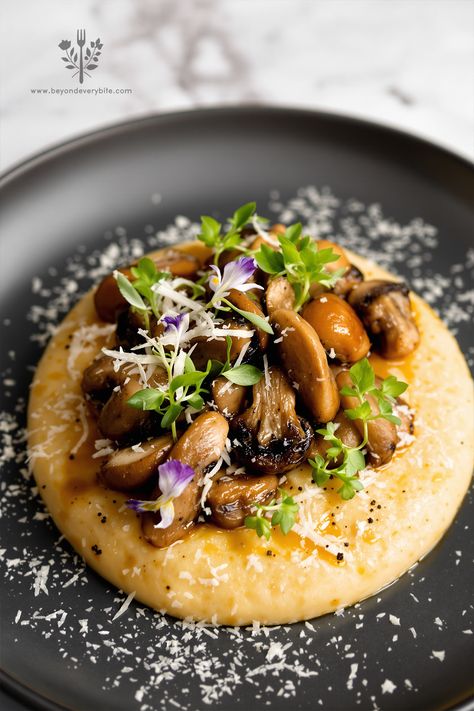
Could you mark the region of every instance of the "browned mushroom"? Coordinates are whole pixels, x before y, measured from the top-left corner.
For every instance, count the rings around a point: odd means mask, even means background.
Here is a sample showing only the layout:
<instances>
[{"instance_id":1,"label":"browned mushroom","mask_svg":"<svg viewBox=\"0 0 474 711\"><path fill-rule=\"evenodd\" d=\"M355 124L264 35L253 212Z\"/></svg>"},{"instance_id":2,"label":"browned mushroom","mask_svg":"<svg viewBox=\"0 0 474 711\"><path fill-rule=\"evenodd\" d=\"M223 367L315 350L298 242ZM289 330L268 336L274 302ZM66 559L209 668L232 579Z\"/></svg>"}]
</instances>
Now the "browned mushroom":
<instances>
[{"instance_id":1,"label":"browned mushroom","mask_svg":"<svg viewBox=\"0 0 474 711\"><path fill-rule=\"evenodd\" d=\"M215 524L226 529L233 529L243 525L245 517L252 512L252 505L256 503L263 504L276 495L278 484L278 478L274 475L258 476L224 476L214 481L208 494L207 503L212 512L211 517Z\"/></svg>"},{"instance_id":2,"label":"browned mushroom","mask_svg":"<svg viewBox=\"0 0 474 711\"><path fill-rule=\"evenodd\" d=\"M398 439L397 434L397 428L395 424L381 418L377 418L368 422L368 440L367 447L369 451L371 463L375 466L380 466L389 462L395 451ZM337 384L340 389L353 386L352 380L348 371L341 371L337 377ZM344 410L355 408L360 404L357 398L352 396L341 395L341 404ZM379 408L376 400L372 395L368 394L366 398L371 408L372 414L379 414ZM362 435L364 430L362 420L355 419L354 424Z\"/></svg>"},{"instance_id":3,"label":"browned mushroom","mask_svg":"<svg viewBox=\"0 0 474 711\"><path fill-rule=\"evenodd\" d=\"M276 341L279 355L291 383L296 383L299 395L317 422L325 423L333 419L339 408L339 396L334 377L328 365L326 354L323 346L316 332L312 326L293 310L279 309L272 314L271 321L278 337Z\"/></svg>"},{"instance_id":4,"label":"browned mushroom","mask_svg":"<svg viewBox=\"0 0 474 711\"><path fill-rule=\"evenodd\" d=\"M120 292L115 278L113 274L108 274L99 285L94 295L94 304L98 315L103 321L114 323L118 313L127 307L128 304ZM160 254L153 260L158 271L168 271L175 276L190 278L194 276L201 266L200 260L195 256L176 249L170 249ZM129 266L118 270L128 278L132 278L132 273Z\"/></svg>"},{"instance_id":5,"label":"browned mushroom","mask_svg":"<svg viewBox=\"0 0 474 711\"><path fill-rule=\"evenodd\" d=\"M225 445L229 427L225 418L217 412L205 412L197 417L193 423L185 432L174 446L170 453L170 459L176 459L192 467L196 474L180 496L174 499L175 516L170 526L166 528L155 528L161 519L160 513L145 512L142 516L142 528L145 538L153 545L160 548L168 546L181 538L193 525L198 515L200 508L201 479L205 469L217 461ZM158 486L151 496L156 499L161 493Z\"/></svg>"},{"instance_id":6,"label":"browned mushroom","mask_svg":"<svg viewBox=\"0 0 474 711\"><path fill-rule=\"evenodd\" d=\"M269 229L270 234L279 235L284 235L287 229L286 225L285 225L281 223L274 223Z\"/></svg>"},{"instance_id":7,"label":"browned mushroom","mask_svg":"<svg viewBox=\"0 0 474 711\"><path fill-rule=\"evenodd\" d=\"M167 457L173 445L173 438L169 433L139 445L118 450L111 455L102 467L101 478L108 487L122 491L129 491L142 486L156 473L158 467Z\"/></svg>"},{"instance_id":8,"label":"browned mushroom","mask_svg":"<svg viewBox=\"0 0 474 711\"><path fill-rule=\"evenodd\" d=\"M141 428L143 428L151 416L151 412L137 409L128 405L127 401L137 392L144 388L137 375L127 376L127 378L120 387L113 391L100 413L98 420L98 426L103 436L111 440L122 441L127 437Z\"/></svg>"},{"instance_id":9,"label":"browned mushroom","mask_svg":"<svg viewBox=\"0 0 474 711\"><path fill-rule=\"evenodd\" d=\"M125 308L118 313L116 319L117 323L116 332L116 345L128 350L142 343L144 339L138 332L139 329L146 329L146 324L142 315L130 308Z\"/></svg>"},{"instance_id":10,"label":"browned mushroom","mask_svg":"<svg viewBox=\"0 0 474 711\"><path fill-rule=\"evenodd\" d=\"M228 300L236 307L241 310L247 311L265 320L265 316L258 303L250 299L246 294L232 288L228 295ZM259 347L261 351L265 351L268 345L269 338L268 333L257 327L253 327L255 329Z\"/></svg>"},{"instance_id":11,"label":"browned mushroom","mask_svg":"<svg viewBox=\"0 0 474 711\"><path fill-rule=\"evenodd\" d=\"M269 316L271 316L273 312L279 309L294 309L295 301L295 294L292 286L285 277L280 276L269 280L268 283L265 294L266 309Z\"/></svg>"},{"instance_id":12,"label":"browned mushroom","mask_svg":"<svg viewBox=\"0 0 474 711\"><path fill-rule=\"evenodd\" d=\"M376 347L384 357L392 359L400 359L410 354L417 347L419 340L419 333L412 314L408 288L405 284L381 280L371 280L363 282L351 290L348 298L350 303L357 311L367 329L372 336Z\"/></svg>"},{"instance_id":13,"label":"browned mushroom","mask_svg":"<svg viewBox=\"0 0 474 711\"><path fill-rule=\"evenodd\" d=\"M366 356L370 348L370 343L363 325L352 307L342 299L334 294L326 293L309 302L302 311L302 317L313 326L327 352L333 351L333 356L343 362L354 363Z\"/></svg>"},{"instance_id":14,"label":"browned mushroom","mask_svg":"<svg viewBox=\"0 0 474 711\"><path fill-rule=\"evenodd\" d=\"M158 255L153 260L158 271L169 271L173 276L186 278L190 278L194 277L201 266L200 260L194 255L175 249L169 249Z\"/></svg>"},{"instance_id":15,"label":"browned mushroom","mask_svg":"<svg viewBox=\"0 0 474 711\"><path fill-rule=\"evenodd\" d=\"M101 281L94 294L94 303L97 314L101 319L107 322L114 323L119 312L128 306L127 302L120 292L115 278L113 274L109 274ZM133 277L129 268L124 268L119 270L123 274L128 278Z\"/></svg>"},{"instance_id":16,"label":"browned mushroom","mask_svg":"<svg viewBox=\"0 0 474 711\"><path fill-rule=\"evenodd\" d=\"M199 336L192 339L191 344L194 348L192 352L192 360L197 370L205 370L208 360L216 360L222 363L226 362L227 352L227 343L225 338L214 338L210 339L204 336ZM231 339L231 345L229 357L231 364L236 360L244 346L250 344L246 352L244 360L248 360L256 352L256 346L254 343L252 333L254 327L248 322L239 321L232 318L224 320L220 327L249 333L249 337L237 336L229 336Z\"/></svg>"},{"instance_id":17,"label":"browned mushroom","mask_svg":"<svg viewBox=\"0 0 474 711\"><path fill-rule=\"evenodd\" d=\"M348 447L355 448L361 443L362 437L353 421L346 416L343 409L340 409L333 420L338 426L336 432L337 437ZM308 458L313 458L316 454L320 454L325 459L328 449L333 445L328 441L324 440L323 435L316 435L308 454ZM338 466L341 462L343 457L339 457L335 460L331 461L331 466Z\"/></svg>"},{"instance_id":18,"label":"browned mushroom","mask_svg":"<svg viewBox=\"0 0 474 711\"><path fill-rule=\"evenodd\" d=\"M310 445L312 436L311 428L306 420L297 416L295 409L295 394L281 370L272 366L268 372L269 384L264 377L253 387L253 401L251 407L231 422L235 456L252 471L265 474L280 473L287 471L303 460Z\"/></svg>"},{"instance_id":19,"label":"browned mushroom","mask_svg":"<svg viewBox=\"0 0 474 711\"><path fill-rule=\"evenodd\" d=\"M364 277L363 273L354 265L350 265L350 267L336 282L333 288L333 292L337 295L343 298L346 298L352 289L363 281Z\"/></svg>"},{"instance_id":20,"label":"browned mushroom","mask_svg":"<svg viewBox=\"0 0 474 711\"><path fill-rule=\"evenodd\" d=\"M128 376L121 367L117 372L114 368L114 360L108 356L102 355L94 360L84 371L81 383L82 390L85 398L94 414L98 416L101 409L110 396L114 387L123 382Z\"/></svg>"},{"instance_id":21,"label":"browned mushroom","mask_svg":"<svg viewBox=\"0 0 474 711\"><path fill-rule=\"evenodd\" d=\"M318 250L332 249L335 254L340 256L338 259L325 265L325 268L328 272L333 273L342 268L348 270L351 265L344 249L339 245L331 241L323 239L317 240Z\"/></svg>"},{"instance_id":22,"label":"browned mushroom","mask_svg":"<svg viewBox=\"0 0 474 711\"><path fill-rule=\"evenodd\" d=\"M232 417L238 414L241 410L244 403L247 391L247 387L231 383L225 376L220 376L213 381L212 386L212 396L217 409L226 417Z\"/></svg>"}]
</instances>

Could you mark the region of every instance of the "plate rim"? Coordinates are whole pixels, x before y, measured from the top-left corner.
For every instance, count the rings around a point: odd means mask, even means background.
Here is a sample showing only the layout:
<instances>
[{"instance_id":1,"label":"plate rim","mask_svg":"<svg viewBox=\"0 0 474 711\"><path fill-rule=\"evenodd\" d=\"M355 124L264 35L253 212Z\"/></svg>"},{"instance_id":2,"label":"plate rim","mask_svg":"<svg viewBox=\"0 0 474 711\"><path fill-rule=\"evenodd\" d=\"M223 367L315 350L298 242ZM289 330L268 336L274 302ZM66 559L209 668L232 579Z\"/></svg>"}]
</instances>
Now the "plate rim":
<instances>
[{"instance_id":1,"label":"plate rim","mask_svg":"<svg viewBox=\"0 0 474 711\"><path fill-rule=\"evenodd\" d=\"M0 172L0 190L5 188L29 171L69 152L108 137L123 133L147 124L171 122L178 120L191 118L196 115L205 116L251 115L252 113L271 114L291 117L312 118L329 122L336 121L353 125L363 128L384 132L400 139L420 145L456 162L459 166L471 172L474 181L474 160L436 142L406 130L381 122L350 114L281 105L249 103L220 105L166 112L150 112L142 116L108 123L99 128L83 132L34 152Z\"/></svg>"},{"instance_id":2,"label":"plate rim","mask_svg":"<svg viewBox=\"0 0 474 711\"><path fill-rule=\"evenodd\" d=\"M230 117L272 114L276 116L291 118L306 118L355 126L362 129L378 131L385 134L423 147L446 159L451 160L461 168L469 172L474 182L474 161L463 155L434 141L392 125L350 114L299 107L259 103L241 103L165 112L150 112L142 116L108 123L101 127L77 134L32 153L0 172L0 190L7 188L30 171L54 161L57 158L107 138L120 135L147 125L171 123L177 120L192 120L194 116L207 117ZM61 711L68 708L57 703L35 690L31 689L22 681L10 675L0 663L0 688L10 697L25 705L25 709L32 708L47 711ZM474 711L474 692L446 708L446 711Z\"/></svg>"}]
</instances>

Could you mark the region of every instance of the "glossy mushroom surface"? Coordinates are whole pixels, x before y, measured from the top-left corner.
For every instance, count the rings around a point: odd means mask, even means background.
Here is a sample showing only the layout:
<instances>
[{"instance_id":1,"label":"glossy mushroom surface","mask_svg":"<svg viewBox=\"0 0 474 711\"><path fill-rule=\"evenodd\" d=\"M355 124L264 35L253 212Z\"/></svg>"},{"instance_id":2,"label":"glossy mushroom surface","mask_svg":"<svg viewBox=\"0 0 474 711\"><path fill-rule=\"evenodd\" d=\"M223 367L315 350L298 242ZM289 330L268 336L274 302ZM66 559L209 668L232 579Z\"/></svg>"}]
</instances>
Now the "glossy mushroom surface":
<instances>
[{"instance_id":1,"label":"glossy mushroom surface","mask_svg":"<svg viewBox=\"0 0 474 711\"><path fill-rule=\"evenodd\" d=\"M274 475L267 475L263 476L243 476L223 477L214 481L208 495L207 503L211 510L211 519L219 526L226 529L233 529L243 525L245 517L251 514L256 503L263 504L275 496L278 484L278 478Z\"/></svg>"},{"instance_id":2,"label":"glossy mushroom surface","mask_svg":"<svg viewBox=\"0 0 474 711\"><path fill-rule=\"evenodd\" d=\"M318 335L326 351L329 352L341 362L353 363L365 357L370 350L370 342L364 327L354 310L347 302L335 294L327 293L314 299L307 304L300 315L312 326Z\"/></svg>"},{"instance_id":3,"label":"glossy mushroom surface","mask_svg":"<svg viewBox=\"0 0 474 711\"><path fill-rule=\"evenodd\" d=\"M272 314L271 321L278 337L276 340L279 357L286 372L290 383L296 383L298 394L316 421L322 423L330 421L338 411L340 402L338 390L334 377L329 367L325 350L314 328L296 312L284 309L279 309Z\"/></svg>"},{"instance_id":4,"label":"glossy mushroom surface","mask_svg":"<svg viewBox=\"0 0 474 711\"><path fill-rule=\"evenodd\" d=\"M420 336L412 314L408 288L405 284L381 280L372 280L363 282L351 290L348 300L360 316L362 321L374 340L375 345L383 357L391 359L402 359L411 353L419 343Z\"/></svg>"},{"instance_id":5,"label":"glossy mushroom surface","mask_svg":"<svg viewBox=\"0 0 474 711\"><path fill-rule=\"evenodd\" d=\"M192 467L195 473L192 480L180 495L174 499L175 516L171 525L166 528L157 528L156 524L160 524L161 516L159 512L145 512L142 516L142 530L147 540L153 545L160 548L165 547L178 540L191 528L200 511L200 498L202 486L202 477L206 469L217 461L224 448L229 428L227 421L222 415L216 412L205 412L199 415L196 419L178 440L171 450L169 458L177 460ZM158 498L161 492L158 485L152 495L152 499Z\"/></svg>"},{"instance_id":6,"label":"glossy mushroom surface","mask_svg":"<svg viewBox=\"0 0 474 711\"><path fill-rule=\"evenodd\" d=\"M169 433L141 444L117 450L112 454L104 464L101 471L101 478L108 487L122 491L129 491L143 486L157 471L158 466L168 457L173 445L173 438Z\"/></svg>"}]
</instances>

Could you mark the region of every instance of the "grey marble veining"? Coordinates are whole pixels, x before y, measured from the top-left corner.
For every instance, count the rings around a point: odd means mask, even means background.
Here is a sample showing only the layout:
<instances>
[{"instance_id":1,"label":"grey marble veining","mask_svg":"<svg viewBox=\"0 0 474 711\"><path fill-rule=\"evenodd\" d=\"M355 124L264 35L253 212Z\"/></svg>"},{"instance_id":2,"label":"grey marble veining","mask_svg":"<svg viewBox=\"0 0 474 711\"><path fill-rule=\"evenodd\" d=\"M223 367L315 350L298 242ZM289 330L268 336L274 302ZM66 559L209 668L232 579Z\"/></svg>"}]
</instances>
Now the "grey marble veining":
<instances>
[{"instance_id":1,"label":"grey marble veining","mask_svg":"<svg viewBox=\"0 0 474 711\"><path fill-rule=\"evenodd\" d=\"M360 116L397 126L440 143L464 155L474 158L474 85L472 79L474 60L474 3L470 0L86 0L44 0L40 3L18 0L3 5L0 40L1 80L0 166L4 168L47 146L109 123L158 111L172 111L219 104L264 103L322 109ZM73 38L78 27L85 27L88 39L99 37L105 46L96 70L85 81L84 88L111 88L114 93L105 95L51 94L51 89L70 89L79 86L61 60L60 40ZM48 94L32 93L31 89L50 89Z\"/></svg>"}]
</instances>

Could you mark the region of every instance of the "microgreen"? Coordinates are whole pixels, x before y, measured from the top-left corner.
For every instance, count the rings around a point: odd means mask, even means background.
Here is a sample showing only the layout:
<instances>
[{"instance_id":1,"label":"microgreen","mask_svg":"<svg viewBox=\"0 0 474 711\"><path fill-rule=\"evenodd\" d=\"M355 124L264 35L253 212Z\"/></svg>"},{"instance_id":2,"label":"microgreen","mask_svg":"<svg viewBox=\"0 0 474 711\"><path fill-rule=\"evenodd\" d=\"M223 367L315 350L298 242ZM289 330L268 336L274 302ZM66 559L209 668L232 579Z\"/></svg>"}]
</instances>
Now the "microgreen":
<instances>
[{"instance_id":1,"label":"microgreen","mask_svg":"<svg viewBox=\"0 0 474 711\"><path fill-rule=\"evenodd\" d=\"M225 363L214 360L211 367L211 377L214 378L220 375L225 377L234 384L246 386L255 384L259 382L263 376L263 372L254 365L247 364L243 364L233 367L230 362L230 355L232 344L232 340L228 335L226 338L226 359Z\"/></svg>"},{"instance_id":2,"label":"microgreen","mask_svg":"<svg viewBox=\"0 0 474 711\"><path fill-rule=\"evenodd\" d=\"M163 279L170 278L171 274L167 272L158 271L154 262L149 257L142 257L136 266L131 267L131 271L133 279L129 280L125 275L118 271L114 272L114 276L121 294L134 310L141 314L144 318L147 330L149 330L149 316L152 312L158 320L160 316L156 300L156 294L152 288L157 283Z\"/></svg>"},{"instance_id":3,"label":"microgreen","mask_svg":"<svg viewBox=\"0 0 474 711\"><path fill-rule=\"evenodd\" d=\"M288 227L284 235L277 235L281 251L275 251L266 244L262 244L259 250L254 255L258 265L266 273L277 276L285 276L292 286L295 293L295 310L299 311L310 297L310 286L316 282L330 289L346 270L340 268L331 274L325 269L325 265L338 260L339 256L331 248L319 250L316 243L311 237L302 235L302 227L299 222Z\"/></svg>"},{"instance_id":4,"label":"microgreen","mask_svg":"<svg viewBox=\"0 0 474 711\"><path fill-rule=\"evenodd\" d=\"M379 387L375 383L375 372L366 357L351 367L349 371L353 386L345 386L340 391L342 395L356 397L359 402L357 407L345 410L345 414L351 419L359 419L365 422L379 418L385 419L397 425L401 424L400 419L393 415L392 407L396 398L406 390L408 385L392 375L382 381ZM365 399L368 394L376 399L380 414L373 414L369 402Z\"/></svg>"},{"instance_id":5,"label":"microgreen","mask_svg":"<svg viewBox=\"0 0 474 711\"><path fill-rule=\"evenodd\" d=\"M206 391L202 384L209 374L211 366L210 360L205 371L192 371L171 377L167 387L163 389L149 388L142 389L129 398L127 403L136 409L154 411L161 415L161 428L166 429L171 429L176 440L176 421L187 405L199 410L203 408L204 402L201 393Z\"/></svg>"},{"instance_id":6,"label":"microgreen","mask_svg":"<svg viewBox=\"0 0 474 711\"><path fill-rule=\"evenodd\" d=\"M257 509L255 515L247 516L244 521L245 527L255 530L259 537L263 536L269 541L272 527L279 526L281 531L285 535L291 530L295 523L296 517L299 507L292 496L289 496L284 489L279 489L280 500L273 499L268 505L264 505L256 503L252 505ZM270 520L266 517L266 513L273 513Z\"/></svg>"},{"instance_id":7,"label":"microgreen","mask_svg":"<svg viewBox=\"0 0 474 711\"><path fill-rule=\"evenodd\" d=\"M345 409L345 415L350 419L363 421L363 440L357 447L348 447L337 435L338 424L331 422L327 423L326 427L316 430L330 445L326 452L325 458L318 454L308 462L312 468L313 481L320 486L324 486L331 476L343 482L337 493L345 500L351 499L363 486L357 475L366 467L364 449L368 441L368 423L375 419L385 419L395 424L400 424L400 419L393 415L392 406L396 398L406 390L407 384L397 380L396 376L390 376L377 385L374 371L368 360L365 358L353 365L349 371L353 387L346 386L341 389L341 395L355 397L358 402L357 407ZM370 394L377 402L379 413L374 415L370 404L366 398Z\"/></svg>"},{"instance_id":8,"label":"microgreen","mask_svg":"<svg viewBox=\"0 0 474 711\"><path fill-rule=\"evenodd\" d=\"M254 215L256 207L255 201L240 206L229 220L230 227L227 231L223 231L223 225L212 217L206 216L201 216L201 231L198 235L198 239L203 242L206 246L213 249L214 255L214 264L218 264L219 258L223 252L234 249L239 248L242 240L241 235L241 231Z\"/></svg>"}]
</instances>

